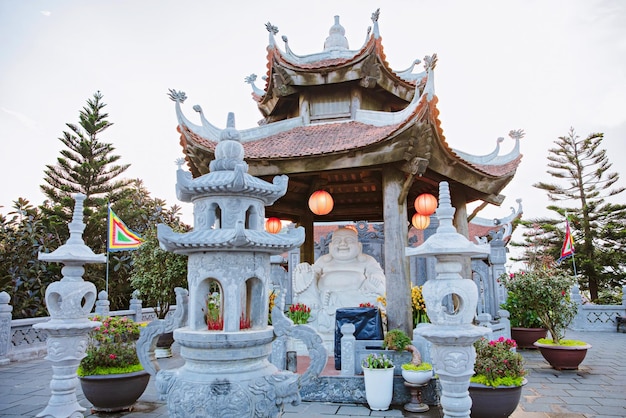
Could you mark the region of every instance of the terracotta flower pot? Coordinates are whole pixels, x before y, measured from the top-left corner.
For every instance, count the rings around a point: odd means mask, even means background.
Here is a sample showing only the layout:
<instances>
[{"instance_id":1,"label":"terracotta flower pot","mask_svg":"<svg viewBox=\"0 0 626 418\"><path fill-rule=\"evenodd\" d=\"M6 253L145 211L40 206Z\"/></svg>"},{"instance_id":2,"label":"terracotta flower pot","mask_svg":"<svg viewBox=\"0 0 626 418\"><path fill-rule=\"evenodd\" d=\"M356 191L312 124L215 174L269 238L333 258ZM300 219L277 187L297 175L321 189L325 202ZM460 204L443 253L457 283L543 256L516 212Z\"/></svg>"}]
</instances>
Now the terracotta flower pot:
<instances>
[{"instance_id":1,"label":"terracotta flower pot","mask_svg":"<svg viewBox=\"0 0 626 418\"><path fill-rule=\"evenodd\" d=\"M122 374L100 375L95 375L79 377L83 393L85 397L93 406L93 411L112 412L128 410L133 406L146 389L150 376L147 372L143 371Z\"/></svg>"},{"instance_id":2,"label":"terracotta flower pot","mask_svg":"<svg viewBox=\"0 0 626 418\"><path fill-rule=\"evenodd\" d=\"M533 328L515 327L511 327L511 338L516 341L518 347L524 349L536 349L538 348L532 344L542 338L546 338L547 333L547 329L543 328Z\"/></svg>"},{"instance_id":3,"label":"terracotta flower pot","mask_svg":"<svg viewBox=\"0 0 626 418\"><path fill-rule=\"evenodd\" d=\"M544 344L535 341L534 345L539 348L540 351L545 360L556 370L576 370L585 357L588 349L593 347L589 344L577 346L568 346Z\"/></svg>"}]
</instances>

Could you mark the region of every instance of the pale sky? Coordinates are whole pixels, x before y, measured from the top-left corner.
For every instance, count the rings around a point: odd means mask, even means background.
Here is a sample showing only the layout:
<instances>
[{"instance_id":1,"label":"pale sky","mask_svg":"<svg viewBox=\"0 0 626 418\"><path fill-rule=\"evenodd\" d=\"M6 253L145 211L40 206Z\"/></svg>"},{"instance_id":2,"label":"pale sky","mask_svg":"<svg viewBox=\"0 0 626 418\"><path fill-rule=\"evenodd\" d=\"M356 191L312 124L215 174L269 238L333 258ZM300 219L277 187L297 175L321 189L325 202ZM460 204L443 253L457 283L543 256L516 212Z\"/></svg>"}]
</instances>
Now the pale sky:
<instances>
[{"instance_id":1,"label":"pale sky","mask_svg":"<svg viewBox=\"0 0 626 418\"><path fill-rule=\"evenodd\" d=\"M44 198L39 190L46 164L55 164L63 145L59 140L68 123L78 123L78 113L96 91L102 92L112 126L99 139L113 144L123 163L131 163L127 177L143 179L151 195L184 207L185 220L191 224L192 206L178 202L175 196L175 159L182 157L174 105L167 96L168 88L185 91L188 97L182 109L189 119L200 124L192 105L201 105L208 120L223 129L229 111L235 112L238 130L254 127L261 117L244 78L253 73L258 75L257 87L264 87L261 78L266 72L267 21L278 27L277 41L285 34L293 51L300 56L321 51L335 15L339 15L352 50L363 45L372 12L380 8L379 26L387 59L393 70L405 70L415 59L436 53L435 86L442 125L448 143L459 150L480 155L493 151L498 137L505 137L500 154L511 151L510 129L523 129L526 134L520 145L524 157L515 178L502 193L508 196L501 207L489 207L480 215L488 218L506 216L517 199L522 197L525 219L547 214L545 193L531 186L537 181L553 181L546 173L547 150L573 126L582 138L593 132L603 132L610 160L625 186L626 111L626 2L618 0L510 1L379 1L363 0L278 3L250 1L72 0L0 0L0 138L5 152L0 153L1 210L6 213L19 196L38 206Z\"/></svg>"}]
</instances>

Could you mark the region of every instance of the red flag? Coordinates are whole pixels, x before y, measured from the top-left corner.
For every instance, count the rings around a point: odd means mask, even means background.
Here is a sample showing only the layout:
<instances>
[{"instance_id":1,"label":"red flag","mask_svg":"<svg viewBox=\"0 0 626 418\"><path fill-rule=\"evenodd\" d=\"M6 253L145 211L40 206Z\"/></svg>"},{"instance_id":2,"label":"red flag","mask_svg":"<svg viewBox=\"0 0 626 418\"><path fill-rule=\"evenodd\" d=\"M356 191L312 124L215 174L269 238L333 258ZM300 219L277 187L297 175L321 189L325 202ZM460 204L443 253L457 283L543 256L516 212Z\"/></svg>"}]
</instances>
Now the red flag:
<instances>
[{"instance_id":1,"label":"red flag","mask_svg":"<svg viewBox=\"0 0 626 418\"><path fill-rule=\"evenodd\" d=\"M558 260L559 263L566 258L574 255L575 252L573 238L571 234L569 223L566 218L566 225L565 238L562 247L560 257Z\"/></svg>"}]
</instances>

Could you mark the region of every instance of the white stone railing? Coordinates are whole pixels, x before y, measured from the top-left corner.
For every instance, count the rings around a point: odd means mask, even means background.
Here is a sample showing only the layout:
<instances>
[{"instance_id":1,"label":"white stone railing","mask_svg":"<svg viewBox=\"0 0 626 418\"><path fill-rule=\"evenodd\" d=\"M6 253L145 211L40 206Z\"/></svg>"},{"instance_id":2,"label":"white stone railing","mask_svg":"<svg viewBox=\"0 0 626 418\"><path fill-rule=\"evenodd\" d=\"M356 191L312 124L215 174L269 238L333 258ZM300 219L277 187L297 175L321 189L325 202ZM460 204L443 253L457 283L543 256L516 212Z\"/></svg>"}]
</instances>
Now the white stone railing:
<instances>
[{"instance_id":1,"label":"white stone railing","mask_svg":"<svg viewBox=\"0 0 626 418\"><path fill-rule=\"evenodd\" d=\"M583 304L578 286L574 286L572 290L572 299L578 303L578 308L577 315L569 326L572 330L581 331L617 331L617 322L616 318L619 316L626 319L626 286L622 286L622 301L621 305L605 305Z\"/></svg>"},{"instance_id":2,"label":"white stone railing","mask_svg":"<svg viewBox=\"0 0 626 418\"><path fill-rule=\"evenodd\" d=\"M11 309L5 298L0 298L0 364L5 364L11 361L24 361L45 356L47 352L46 342L47 336L44 331L32 327L35 324L49 321L51 317L42 317L11 320ZM100 294L94 313L110 316L126 316L140 322L153 320L157 317L153 308L143 308L140 301L135 298L131 299L131 309L114 311L102 310L103 300ZM168 316L176 310L176 305L172 305Z\"/></svg>"}]
</instances>

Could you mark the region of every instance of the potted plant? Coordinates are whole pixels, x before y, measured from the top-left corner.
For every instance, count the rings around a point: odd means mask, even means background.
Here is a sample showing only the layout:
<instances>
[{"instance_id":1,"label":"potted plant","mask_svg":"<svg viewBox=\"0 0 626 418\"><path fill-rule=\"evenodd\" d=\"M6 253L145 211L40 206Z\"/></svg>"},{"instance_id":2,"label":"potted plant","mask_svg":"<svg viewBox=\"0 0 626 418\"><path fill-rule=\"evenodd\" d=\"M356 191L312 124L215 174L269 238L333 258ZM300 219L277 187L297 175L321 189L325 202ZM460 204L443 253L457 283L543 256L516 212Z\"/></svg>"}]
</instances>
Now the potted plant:
<instances>
[{"instance_id":1,"label":"potted plant","mask_svg":"<svg viewBox=\"0 0 626 418\"><path fill-rule=\"evenodd\" d=\"M152 307L158 321L165 319L170 311L170 306L175 303L175 294L174 290L176 287L187 288L187 256L165 251L160 248L155 229L149 229L144 234L144 243L132 254L133 268L130 279L131 286L139 292L139 296L145 305ZM162 334L157 342L156 358L172 357L171 346L174 341L172 331Z\"/></svg>"},{"instance_id":2,"label":"potted plant","mask_svg":"<svg viewBox=\"0 0 626 418\"><path fill-rule=\"evenodd\" d=\"M556 268L553 262L548 262L527 272L517 273L510 277L503 280L505 287L509 287L514 283L525 290L520 295L520 302L534 311L551 337L540 339L534 344L552 367L559 370L576 370L591 346L583 341L569 340L564 339L566 328L577 314L577 303L570 298L570 290L574 283L574 279L570 276Z\"/></svg>"},{"instance_id":3,"label":"potted plant","mask_svg":"<svg viewBox=\"0 0 626 418\"><path fill-rule=\"evenodd\" d=\"M508 311L511 328L511 336L516 342L518 348L529 349L536 349L533 343L541 338L545 338L547 334L547 330L543 325L536 312L527 305L525 297L526 289L522 280L515 280L517 275L525 274L525 272L503 274L499 280L502 283L506 283L507 299L500 307Z\"/></svg>"},{"instance_id":4,"label":"potted plant","mask_svg":"<svg viewBox=\"0 0 626 418\"><path fill-rule=\"evenodd\" d=\"M90 333L85 355L77 371L85 398L91 402L95 411L110 412L128 410L143 393L149 381L150 375L144 370L137 356L135 343L140 334L140 325L126 317L102 317L95 315L92 320L102 323Z\"/></svg>"},{"instance_id":5,"label":"potted plant","mask_svg":"<svg viewBox=\"0 0 626 418\"><path fill-rule=\"evenodd\" d=\"M375 410L387 410L390 406L393 394L393 387L394 365L392 359L385 354L373 353L368 355L362 360L361 365L363 370L366 396L366 399L370 409Z\"/></svg>"},{"instance_id":6,"label":"potted plant","mask_svg":"<svg viewBox=\"0 0 626 418\"><path fill-rule=\"evenodd\" d=\"M498 339L489 341L483 337L474 343L476 358L474 368L474 374L470 379L469 393L472 400L471 417L475 418L488 417L508 417L517 408L521 395L522 385L526 383L523 357L514 350L517 346L514 340L502 337Z\"/></svg>"}]
</instances>

